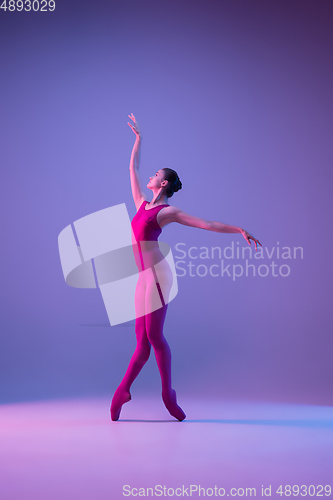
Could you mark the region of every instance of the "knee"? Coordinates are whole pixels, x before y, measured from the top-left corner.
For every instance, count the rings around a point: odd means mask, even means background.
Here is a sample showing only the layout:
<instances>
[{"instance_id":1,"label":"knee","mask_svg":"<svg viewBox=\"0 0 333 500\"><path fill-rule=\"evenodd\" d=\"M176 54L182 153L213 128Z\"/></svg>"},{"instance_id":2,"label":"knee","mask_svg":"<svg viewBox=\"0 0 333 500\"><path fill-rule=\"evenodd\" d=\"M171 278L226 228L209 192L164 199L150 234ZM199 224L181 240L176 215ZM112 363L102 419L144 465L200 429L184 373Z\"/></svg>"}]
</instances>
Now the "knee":
<instances>
[{"instance_id":1,"label":"knee","mask_svg":"<svg viewBox=\"0 0 333 500\"><path fill-rule=\"evenodd\" d=\"M149 342L147 341L145 342L138 342L137 345L137 355L140 360L141 361L146 362L149 358L151 350L151 346Z\"/></svg>"},{"instance_id":2,"label":"knee","mask_svg":"<svg viewBox=\"0 0 333 500\"><path fill-rule=\"evenodd\" d=\"M137 343L143 343L148 340L147 337L146 328L144 320L145 319L139 318L136 321L135 327L135 331Z\"/></svg>"},{"instance_id":3,"label":"knee","mask_svg":"<svg viewBox=\"0 0 333 500\"><path fill-rule=\"evenodd\" d=\"M157 331L155 328L154 331L149 332L148 330L147 335L149 341L155 350L156 349L161 349L165 345L166 341L163 334L163 331Z\"/></svg>"}]
</instances>

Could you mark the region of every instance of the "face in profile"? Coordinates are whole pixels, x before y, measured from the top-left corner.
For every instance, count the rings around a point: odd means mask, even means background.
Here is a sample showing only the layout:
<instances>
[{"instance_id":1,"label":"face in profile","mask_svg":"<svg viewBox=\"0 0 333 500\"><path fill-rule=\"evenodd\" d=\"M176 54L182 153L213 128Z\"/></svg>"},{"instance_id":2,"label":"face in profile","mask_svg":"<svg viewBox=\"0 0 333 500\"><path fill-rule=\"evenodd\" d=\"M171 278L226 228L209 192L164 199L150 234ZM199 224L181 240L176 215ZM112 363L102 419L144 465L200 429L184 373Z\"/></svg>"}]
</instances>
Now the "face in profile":
<instances>
[{"instance_id":1,"label":"face in profile","mask_svg":"<svg viewBox=\"0 0 333 500\"><path fill-rule=\"evenodd\" d=\"M161 187L161 183L164 179L163 172L164 171L160 170L156 172L154 176L150 177L150 179L147 185L148 188L151 189L155 188L159 188Z\"/></svg>"}]
</instances>

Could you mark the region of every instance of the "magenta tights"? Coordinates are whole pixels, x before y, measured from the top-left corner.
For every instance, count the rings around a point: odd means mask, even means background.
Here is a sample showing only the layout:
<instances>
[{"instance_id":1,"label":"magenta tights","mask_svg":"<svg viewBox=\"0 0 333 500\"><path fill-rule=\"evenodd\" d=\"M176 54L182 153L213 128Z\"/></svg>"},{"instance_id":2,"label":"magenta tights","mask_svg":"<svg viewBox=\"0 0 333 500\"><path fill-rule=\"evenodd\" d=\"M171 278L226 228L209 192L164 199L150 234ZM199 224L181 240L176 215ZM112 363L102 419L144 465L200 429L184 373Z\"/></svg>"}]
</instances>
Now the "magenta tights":
<instances>
[{"instance_id":1,"label":"magenta tights","mask_svg":"<svg viewBox=\"0 0 333 500\"><path fill-rule=\"evenodd\" d=\"M171 415L179 420L183 420L186 416L182 410L177 404L175 391L172 389L171 376L171 353L170 348L163 334L163 327L166 315L168 304L164 303L159 283L156 283L152 275L149 277L140 274L135 295L136 310L143 306L142 302L144 299L146 305L152 303L156 298L157 290L161 299L163 306L156 310L143 316L136 318L135 329L137 344L124 377L116 391L113 398L111 408L111 416L112 420L118 420L122 405L131 399L130 390L132 384L149 358L152 345L153 347L162 383L162 398L166 407Z\"/></svg>"}]
</instances>

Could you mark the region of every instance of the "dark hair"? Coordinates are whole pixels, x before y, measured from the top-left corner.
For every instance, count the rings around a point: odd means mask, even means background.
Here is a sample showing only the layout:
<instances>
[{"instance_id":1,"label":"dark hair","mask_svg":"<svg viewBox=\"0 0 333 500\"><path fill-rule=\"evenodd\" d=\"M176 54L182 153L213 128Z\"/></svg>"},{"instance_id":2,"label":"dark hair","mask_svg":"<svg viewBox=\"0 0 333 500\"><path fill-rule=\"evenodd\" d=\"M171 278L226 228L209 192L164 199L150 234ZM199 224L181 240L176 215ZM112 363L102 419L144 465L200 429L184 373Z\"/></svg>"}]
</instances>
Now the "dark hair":
<instances>
[{"instance_id":1,"label":"dark hair","mask_svg":"<svg viewBox=\"0 0 333 500\"><path fill-rule=\"evenodd\" d=\"M164 179L168 181L168 183L166 191L166 196L168 197L172 197L174 193L178 191L182 188L182 184L179 178L177 173L173 170L169 168L163 168L162 170L164 173Z\"/></svg>"}]
</instances>

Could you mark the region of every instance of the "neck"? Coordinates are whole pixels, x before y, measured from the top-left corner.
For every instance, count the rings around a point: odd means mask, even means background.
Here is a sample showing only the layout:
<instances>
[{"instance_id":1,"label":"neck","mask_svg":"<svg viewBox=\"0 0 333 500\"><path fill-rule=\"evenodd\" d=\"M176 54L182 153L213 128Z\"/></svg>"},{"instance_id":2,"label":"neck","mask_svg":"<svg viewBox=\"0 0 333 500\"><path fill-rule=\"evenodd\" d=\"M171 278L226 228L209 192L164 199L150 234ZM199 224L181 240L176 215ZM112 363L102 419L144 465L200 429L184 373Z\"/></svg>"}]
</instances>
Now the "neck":
<instances>
[{"instance_id":1,"label":"neck","mask_svg":"<svg viewBox=\"0 0 333 500\"><path fill-rule=\"evenodd\" d=\"M151 205L158 204L167 204L167 196L164 194L160 194L160 192L159 190L155 192L153 192L153 198L151 202L150 203Z\"/></svg>"}]
</instances>

